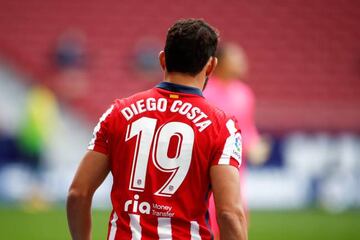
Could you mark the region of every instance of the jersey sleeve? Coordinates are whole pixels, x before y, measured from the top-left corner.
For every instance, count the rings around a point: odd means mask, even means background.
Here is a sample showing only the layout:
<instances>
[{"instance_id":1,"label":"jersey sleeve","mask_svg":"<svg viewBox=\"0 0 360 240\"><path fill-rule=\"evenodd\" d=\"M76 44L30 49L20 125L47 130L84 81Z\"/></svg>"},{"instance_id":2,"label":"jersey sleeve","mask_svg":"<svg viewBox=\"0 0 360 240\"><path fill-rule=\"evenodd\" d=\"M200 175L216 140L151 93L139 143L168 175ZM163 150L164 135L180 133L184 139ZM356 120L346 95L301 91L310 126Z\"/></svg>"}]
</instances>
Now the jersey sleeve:
<instances>
[{"instance_id":1,"label":"jersey sleeve","mask_svg":"<svg viewBox=\"0 0 360 240\"><path fill-rule=\"evenodd\" d=\"M238 168L240 167L242 160L242 141L241 132L237 126L237 122L234 118L229 118L221 129L219 133L218 140L215 147L215 153L211 163L211 165L231 165Z\"/></svg>"},{"instance_id":2,"label":"jersey sleeve","mask_svg":"<svg viewBox=\"0 0 360 240\"><path fill-rule=\"evenodd\" d=\"M110 108L106 110L106 112L102 115L94 129L93 134L93 136L88 146L88 150L92 150L98 152L108 155L109 151L109 140L112 122L114 117L114 113L115 105L114 103Z\"/></svg>"}]
</instances>

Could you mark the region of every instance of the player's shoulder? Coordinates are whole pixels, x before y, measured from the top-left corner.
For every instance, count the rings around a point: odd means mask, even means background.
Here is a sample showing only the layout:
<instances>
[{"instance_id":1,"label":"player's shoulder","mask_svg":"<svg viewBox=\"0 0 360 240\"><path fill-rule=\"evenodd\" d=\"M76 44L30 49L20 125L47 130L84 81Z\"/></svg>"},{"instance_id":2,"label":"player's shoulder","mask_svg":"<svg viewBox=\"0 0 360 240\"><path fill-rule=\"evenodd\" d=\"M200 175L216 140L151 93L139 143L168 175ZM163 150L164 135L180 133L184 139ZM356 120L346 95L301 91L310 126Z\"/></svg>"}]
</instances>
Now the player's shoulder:
<instances>
[{"instance_id":1,"label":"player's shoulder","mask_svg":"<svg viewBox=\"0 0 360 240\"><path fill-rule=\"evenodd\" d=\"M209 118L211 118L215 126L221 128L227 121L231 119L235 120L235 118L233 116L229 115L226 113L224 111L208 101L208 100L204 98L202 102L202 104L209 116Z\"/></svg>"},{"instance_id":2,"label":"player's shoulder","mask_svg":"<svg viewBox=\"0 0 360 240\"><path fill-rule=\"evenodd\" d=\"M134 94L127 97L122 98L118 98L113 101L113 104L115 108L120 109L125 106L131 105L133 103L140 99L150 97L154 95L154 91L153 89L149 89L147 90L138 92Z\"/></svg>"},{"instance_id":3,"label":"player's shoulder","mask_svg":"<svg viewBox=\"0 0 360 240\"><path fill-rule=\"evenodd\" d=\"M224 119L227 118L227 114L221 109L212 103L210 102L205 98L204 97L202 103L203 105L213 117L220 119Z\"/></svg>"},{"instance_id":4,"label":"player's shoulder","mask_svg":"<svg viewBox=\"0 0 360 240\"><path fill-rule=\"evenodd\" d=\"M152 89L151 89L143 91L139 92L138 92L130 96L122 98L118 98L114 99L111 105L102 116L101 118L112 120L117 121L122 118L120 112L121 114L121 110L125 107L131 106L133 104L138 100L142 98L145 98L153 95Z\"/></svg>"}]
</instances>

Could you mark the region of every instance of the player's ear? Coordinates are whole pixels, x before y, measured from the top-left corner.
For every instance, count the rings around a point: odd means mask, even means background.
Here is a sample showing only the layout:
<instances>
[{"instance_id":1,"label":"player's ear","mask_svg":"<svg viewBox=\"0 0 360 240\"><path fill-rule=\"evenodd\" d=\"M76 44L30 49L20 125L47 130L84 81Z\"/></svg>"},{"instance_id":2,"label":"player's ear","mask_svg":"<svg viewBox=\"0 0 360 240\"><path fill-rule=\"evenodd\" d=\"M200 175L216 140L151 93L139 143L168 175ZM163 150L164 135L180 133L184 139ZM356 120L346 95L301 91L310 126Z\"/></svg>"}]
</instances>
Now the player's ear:
<instances>
[{"instance_id":1,"label":"player's ear","mask_svg":"<svg viewBox=\"0 0 360 240\"><path fill-rule=\"evenodd\" d=\"M206 76L208 76L212 74L212 73L215 69L217 65L218 61L217 57L210 57L208 63L206 65Z\"/></svg>"},{"instance_id":2,"label":"player's ear","mask_svg":"<svg viewBox=\"0 0 360 240\"><path fill-rule=\"evenodd\" d=\"M163 71L166 71L166 69L165 55L164 51L160 51L159 56L159 62L161 67Z\"/></svg>"}]
</instances>

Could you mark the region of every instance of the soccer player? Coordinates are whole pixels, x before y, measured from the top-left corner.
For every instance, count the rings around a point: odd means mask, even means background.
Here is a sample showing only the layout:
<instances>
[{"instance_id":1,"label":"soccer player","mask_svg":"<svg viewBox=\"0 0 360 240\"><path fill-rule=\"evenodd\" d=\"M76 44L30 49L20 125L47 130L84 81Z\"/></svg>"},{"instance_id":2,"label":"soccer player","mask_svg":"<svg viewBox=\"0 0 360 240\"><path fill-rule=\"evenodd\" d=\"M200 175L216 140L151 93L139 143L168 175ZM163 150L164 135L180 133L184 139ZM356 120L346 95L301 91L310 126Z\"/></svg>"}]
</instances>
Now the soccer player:
<instances>
[{"instance_id":1,"label":"soccer player","mask_svg":"<svg viewBox=\"0 0 360 240\"><path fill-rule=\"evenodd\" d=\"M91 239L91 202L93 194L110 171L113 176L113 185L111 195L113 208L109 223L108 239L211 239L212 235L208 220L208 202L211 191L214 195L221 239L233 239L242 240L247 239L247 231L246 220L240 197L240 189L238 169L241 163L241 136L236 124L236 120L227 116L220 110L212 106L203 98L202 91L206 81L216 66L217 60L215 53L218 41L218 36L215 29L202 20L189 19L177 21L168 31L164 50L159 53L160 64L165 73L164 80L154 88L123 99L117 99L103 115L94 130L94 135L89 145L89 150L82 160L69 190L67 205L68 222L73 240Z\"/></svg>"}]
</instances>

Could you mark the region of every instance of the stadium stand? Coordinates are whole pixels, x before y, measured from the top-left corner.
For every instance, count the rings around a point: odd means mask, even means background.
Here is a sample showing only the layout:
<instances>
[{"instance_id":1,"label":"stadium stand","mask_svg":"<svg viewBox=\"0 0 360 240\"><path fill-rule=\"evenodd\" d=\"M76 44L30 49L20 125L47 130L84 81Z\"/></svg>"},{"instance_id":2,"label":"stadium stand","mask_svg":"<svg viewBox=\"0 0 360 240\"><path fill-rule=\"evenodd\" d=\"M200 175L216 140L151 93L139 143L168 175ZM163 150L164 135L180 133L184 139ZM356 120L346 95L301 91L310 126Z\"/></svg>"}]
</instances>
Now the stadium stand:
<instances>
[{"instance_id":1,"label":"stadium stand","mask_svg":"<svg viewBox=\"0 0 360 240\"><path fill-rule=\"evenodd\" d=\"M48 1L42 0L20 1L1 1L0 22L0 54L13 61L24 71L32 74L34 81L39 81L51 86L51 76L55 73L49 56L58 37L65 31L72 28L79 29L85 33L88 39L89 57L89 65L87 69L90 83L90 88L86 98L71 103L74 108L83 113L93 121L102 113L115 97L124 97L140 89L144 89L155 83L140 79L131 68L131 60L136 42L145 36L165 37L167 27L178 18L193 17L201 17L218 27L221 32L222 39L239 43L245 48L249 56L251 65L250 85L254 88L258 101L257 121L260 128L265 130L279 133L290 130L300 130L360 131L360 34L358 25L360 21L360 2L355 0L343 1L329 0L307 1L294 0L290 1L268 1L264 0L244 1L209 1L205 4L201 1L184 1L181 5L162 0L156 2L144 0L142 6L136 1L116 1L112 0L101 3L97 1Z\"/></svg>"}]
</instances>

